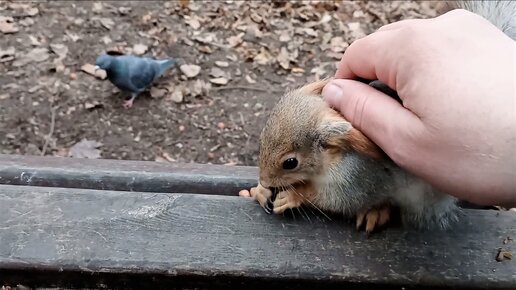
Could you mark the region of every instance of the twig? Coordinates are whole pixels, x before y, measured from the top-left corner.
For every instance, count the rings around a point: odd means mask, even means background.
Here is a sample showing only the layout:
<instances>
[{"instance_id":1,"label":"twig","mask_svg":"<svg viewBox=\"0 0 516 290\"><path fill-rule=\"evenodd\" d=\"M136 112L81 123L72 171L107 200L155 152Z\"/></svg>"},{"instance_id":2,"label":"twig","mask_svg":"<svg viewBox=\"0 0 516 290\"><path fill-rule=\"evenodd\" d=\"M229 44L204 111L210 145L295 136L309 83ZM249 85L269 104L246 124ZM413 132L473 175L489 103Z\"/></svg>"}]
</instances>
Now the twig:
<instances>
[{"instance_id":1,"label":"twig","mask_svg":"<svg viewBox=\"0 0 516 290\"><path fill-rule=\"evenodd\" d=\"M269 92L278 93L283 91L277 90L266 89L248 86L228 86L226 87L221 87L210 89L215 91L226 90L238 89L247 90L252 90L265 92Z\"/></svg>"},{"instance_id":2,"label":"twig","mask_svg":"<svg viewBox=\"0 0 516 290\"><path fill-rule=\"evenodd\" d=\"M54 132L55 126L55 119L56 111L57 107L52 107L51 110L51 119L50 130L47 136L45 136L45 142L42 149L41 154L41 156L44 156L46 152L50 138L51 138Z\"/></svg>"}]
</instances>

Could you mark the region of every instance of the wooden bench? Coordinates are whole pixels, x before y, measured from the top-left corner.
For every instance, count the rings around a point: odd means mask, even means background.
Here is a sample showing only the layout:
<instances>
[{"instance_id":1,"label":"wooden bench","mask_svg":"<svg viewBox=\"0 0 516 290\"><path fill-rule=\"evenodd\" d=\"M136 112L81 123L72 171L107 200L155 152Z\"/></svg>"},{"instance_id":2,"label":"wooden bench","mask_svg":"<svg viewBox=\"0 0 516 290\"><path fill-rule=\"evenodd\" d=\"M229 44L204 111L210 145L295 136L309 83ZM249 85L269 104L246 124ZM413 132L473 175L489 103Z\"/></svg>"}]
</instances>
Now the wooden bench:
<instances>
[{"instance_id":1,"label":"wooden bench","mask_svg":"<svg viewBox=\"0 0 516 290\"><path fill-rule=\"evenodd\" d=\"M166 164L153 162L98 160L0 155L0 284L13 286L20 284L35 287L154 289L296 289L302 287L328 289L516 289L516 260L496 261L499 249L516 252L516 220L515 212L465 209L461 222L448 231L419 232L414 230L392 227L367 238L363 232L357 232L350 223L335 216L325 216L308 208L293 215L268 215L252 200L236 196L239 190L256 185L257 168L216 165Z\"/></svg>"}]
</instances>

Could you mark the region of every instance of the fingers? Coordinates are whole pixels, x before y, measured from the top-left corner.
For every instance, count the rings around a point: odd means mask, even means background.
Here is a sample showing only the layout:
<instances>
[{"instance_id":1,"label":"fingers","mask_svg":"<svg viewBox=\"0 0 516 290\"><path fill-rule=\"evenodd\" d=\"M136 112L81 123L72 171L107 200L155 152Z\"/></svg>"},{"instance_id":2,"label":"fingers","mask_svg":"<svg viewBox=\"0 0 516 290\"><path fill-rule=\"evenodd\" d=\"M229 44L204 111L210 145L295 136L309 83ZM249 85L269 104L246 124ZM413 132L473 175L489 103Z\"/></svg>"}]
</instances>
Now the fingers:
<instances>
[{"instance_id":1,"label":"fingers","mask_svg":"<svg viewBox=\"0 0 516 290\"><path fill-rule=\"evenodd\" d=\"M323 97L328 104L340 112L354 127L362 132L388 154L398 149L397 145L402 143L407 134L420 130L423 125L418 117L404 107L392 98L366 84L352 80L334 80L327 85L323 90Z\"/></svg>"},{"instance_id":2,"label":"fingers","mask_svg":"<svg viewBox=\"0 0 516 290\"><path fill-rule=\"evenodd\" d=\"M388 56L393 52L393 48L398 46L395 42L396 35L389 31L380 31L371 34L361 39L354 41L346 50L339 64L335 77L337 79L354 79L358 77L370 80L380 80L390 86L395 86L395 83L391 83L396 79L389 80L389 73L394 68L393 61L396 57L395 55Z\"/></svg>"}]
</instances>

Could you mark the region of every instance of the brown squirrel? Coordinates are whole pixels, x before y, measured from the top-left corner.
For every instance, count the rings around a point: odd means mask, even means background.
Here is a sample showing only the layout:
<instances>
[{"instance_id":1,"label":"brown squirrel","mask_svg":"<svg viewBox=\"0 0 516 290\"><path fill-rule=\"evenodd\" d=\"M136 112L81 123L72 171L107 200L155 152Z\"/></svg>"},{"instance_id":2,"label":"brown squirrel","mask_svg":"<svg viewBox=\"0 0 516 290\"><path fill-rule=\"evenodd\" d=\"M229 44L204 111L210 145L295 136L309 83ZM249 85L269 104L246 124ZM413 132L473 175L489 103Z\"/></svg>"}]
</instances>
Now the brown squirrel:
<instances>
[{"instance_id":1,"label":"brown squirrel","mask_svg":"<svg viewBox=\"0 0 516 290\"><path fill-rule=\"evenodd\" d=\"M322 90L329 79L311 83L285 94L273 108L260 136L259 161L259 179L258 186L251 189L250 193L268 213L280 214L289 209L298 207L303 204L316 207L322 210L356 218L356 225L358 229L364 224L367 233L389 222L392 206L399 208L402 222L420 228L446 228L452 223L458 220L460 210L456 203L456 198L437 190L421 179L400 168L377 146L347 121L339 113L328 106L321 96ZM516 2L506 1L452 1L447 3L449 8L463 8L479 14L486 18L514 39L516 35L515 25ZM382 90L381 85L370 83L373 87Z\"/></svg>"}]
</instances>

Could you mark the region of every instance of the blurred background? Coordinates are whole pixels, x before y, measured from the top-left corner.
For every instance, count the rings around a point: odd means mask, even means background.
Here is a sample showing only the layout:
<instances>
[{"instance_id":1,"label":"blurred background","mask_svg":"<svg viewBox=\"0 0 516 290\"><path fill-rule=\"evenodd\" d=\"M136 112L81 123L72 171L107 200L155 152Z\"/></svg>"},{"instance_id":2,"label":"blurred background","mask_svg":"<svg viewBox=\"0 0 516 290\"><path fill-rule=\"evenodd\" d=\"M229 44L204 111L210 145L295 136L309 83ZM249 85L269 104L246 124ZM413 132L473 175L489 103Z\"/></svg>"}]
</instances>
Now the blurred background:
<instances>
[{"instance_id":1,"label":"blurred background","mask_svg":"<svg viewBox=\"0 0 516 290\"><path fill-rule=\"evenodd\" d=\"M267 1L184 1L51 1L0 1L0 153L71 157L142 160L165 162L191 162L236 165L256 165L259 134L270 109L285 90L335 73L335 66L350 43L388 23L408 18L436 17L435 2L387 1L304 1L274 3ZM106 51L160 58L173 57L179 62L155 83L151 90L138 97L130 110L122 108L123 96L111 83L92 74L87 65L95 64L95 57Z\"/></svg>"}]
</instances>

